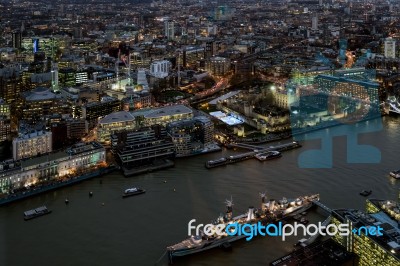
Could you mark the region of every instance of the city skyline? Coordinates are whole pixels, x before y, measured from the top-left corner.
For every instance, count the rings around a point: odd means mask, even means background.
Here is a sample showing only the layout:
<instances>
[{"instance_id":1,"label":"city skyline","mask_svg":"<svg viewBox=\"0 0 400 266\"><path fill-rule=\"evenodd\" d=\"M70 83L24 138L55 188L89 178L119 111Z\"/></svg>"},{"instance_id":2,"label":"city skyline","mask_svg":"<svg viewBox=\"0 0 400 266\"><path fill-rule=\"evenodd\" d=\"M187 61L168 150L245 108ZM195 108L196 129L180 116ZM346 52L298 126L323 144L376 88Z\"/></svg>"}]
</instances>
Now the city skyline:
<instances>
[{"instance_id":1,"label":"city skyline","mask_svg":"<svg viewBox=\"0 0 400 266\"><path fill-rule=\"evenodd\" d=\"M218 0L94 1L0 1L0 155L0 221L4 221L5 237L0 243L2 265L48 265L40 262L39 250L46 250L51 265L121 265L135 257L134 265L166 265L170 263L181 265L313 265L331 264L368 266L372 260L377 265L400 265L399 190L400 167L396 159L400 137L400 9L398 0L350 1L346 0L228 1ZM345 226L350 229L347 235L321 231L296 236L283 232L285 240L280 242L270 231L268 237L257 237L250 228L270 228L275 224L281 225L281 230L302 226L307 230L318 224L330 229ZM187 229L195 219L198 233L186 235ZM25 235L19 247L15 232ZM377 227L382 234L376 236L372 231ZM253 240L248 243L242 240L246 235Z\"/></svg>"}]
</instances>

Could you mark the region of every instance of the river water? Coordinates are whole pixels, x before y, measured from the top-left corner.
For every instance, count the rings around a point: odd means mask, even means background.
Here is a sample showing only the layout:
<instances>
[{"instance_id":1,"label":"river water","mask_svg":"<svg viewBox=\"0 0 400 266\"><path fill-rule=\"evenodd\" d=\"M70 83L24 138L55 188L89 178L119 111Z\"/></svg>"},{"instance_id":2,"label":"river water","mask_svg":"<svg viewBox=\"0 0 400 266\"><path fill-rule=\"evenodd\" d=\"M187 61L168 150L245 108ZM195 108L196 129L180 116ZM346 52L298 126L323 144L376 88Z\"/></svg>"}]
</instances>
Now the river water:
<instances>
[{"instance_id":1,"label":"river water","mask_svg":"<svg viewBox=\"0 0 400 266\"><path fill-rule=\"evenodd\" d=\"M382 131L360 135L359 142L376 146L381 152L381 162L376 164L347 164L347 144L345 136L333 139L333 167L326 169L314 169L298 168L299 153L320 146L318 141L304 141L301 149L284 152L283 157L272 161L262 162L251 160L209 170L204 167L204 161L239 152L230 150L178 160L174 168L130 178L125 178L117 172L69 187L11 204L0 208L0 265L10 266L63 265L107 266L112 265L154 265L165 251L166 246L182 240L187 234L187 223L193 218L199 223L208 223L226 210L224 201L232 196L234 203L234 215L246 212L249 205L260 204L259 192L266 191L269 198L279 199L283 197L291 198L320 192L321 202L332 208L364 208L365 199L358 194L362 190L373 190L371 197L397 199L400 182L388 177L388 171L400 168L399 152L400 144L400 120L394 117L384 117ZM228 253L218 249L174 261L174 265L267 265L270 261L290 252L296 239L292 238L284 242L274 237L260 237L248 242L244 240L233 244L233 251ZM23 212L46 204L54 213L27 222L23 220ZM125 199L121 198L122 190L134 186L142 187L148 190L146 194ZM362 126L373 126L377 121L362 122ZM309 219L320 219L318 210ZM168 265L165 256L157 265ZM326 135L339 128L324 129ZM69 206L64 203L65 197L69 199ZM91 190L94 197L88 197Z\"/></svg>"}]
</instances>

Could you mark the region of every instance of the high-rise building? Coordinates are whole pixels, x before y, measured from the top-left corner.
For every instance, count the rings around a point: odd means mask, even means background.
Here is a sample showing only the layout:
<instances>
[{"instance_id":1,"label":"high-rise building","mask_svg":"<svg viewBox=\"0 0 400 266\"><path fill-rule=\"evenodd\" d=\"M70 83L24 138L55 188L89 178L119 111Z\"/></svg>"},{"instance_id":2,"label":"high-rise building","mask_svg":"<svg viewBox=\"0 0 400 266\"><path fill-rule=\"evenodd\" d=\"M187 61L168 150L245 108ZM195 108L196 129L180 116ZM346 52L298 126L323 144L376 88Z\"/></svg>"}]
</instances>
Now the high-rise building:
<instances>
[{"instance_id":1,"label":"high-rise building","mask_svg":"<svg viewBox=\"0 0 400 266\"><path fill-rule=\"evenodd\" d=\"M74 28L73 37L76 39L82 39L83 35L83 30L81 26L76 27Z\"/></svg>"},{"instance_id":2,"label":"high-rise building","mask_svg":"<svg viewBox=\"0 0 400 266\"><path fill-rule=\"evenodd\" d=\"M57 94L53 92L48 88L38 87L36 89L22 93L21 96L22 104L19 116L23 119L29 122L34 123L44 118L50 117L55 114L65 114L70 113L70 108L66 101L62 98L61 94Z\"/></svg>"},{"instance_id":3,"label":"high-rise building","mask_svg":"<svg viewBox=\"0 0 400 266\"><path fill-rule=\"evenodd\" d=\"M86 122L84 119L78 118L71 118L66 120L67 130L67 138L70 139L80 139L87 133L86 126Z\"/></svg>"},{"instance_id":4,"label":"high-rise building","mask_svg":"<svg viewBox=\"0 0 400 266\"><path fill-rule=\"evenodd\" d=\"M13 48L15 48L20 49L22 45L22 33L19 31L17 31L12 33L12 42Z\"/></svg>"},{"instance_id":5,"label":"high-rise building","mask_svg":"<svg viewBox=\"0 0 400 266\"><path fill-rule=\"evenodd\" d=\"M396 41L392 38L386 38L384 42L384 56L387 58L395 58L396 56Z\"/></svg>"},{"instance_id":6,"label":"high-rise building","mask_svg":"<svg viewBox=\"0 0 400 266\"><path fill-rule=\"evenodd\" d=\"M67 136L67 126L65 121L58 121L51 124L52 142L52 146L54 150L57 150L63 148L66 144L68 139Z\"/></svg>"},{"instance_id":7,"label":"high-rise building","mask_svg":"<svg viewBox=\"0 0 400 266\"><path fill-rule=\"evenodd\" d=\"M4 116L0 115L0 142L4 141L9 139L11 135L11 122L10 118L8 118Z\"/></svg>"},{"instance_id":8,"label":"high-rise building","mask_svg":"<svg viewBox=\"0 0 400 266\"><path fill-rule=\"evenodd\" d=\"M318 16L316 13L314 16L313 14L312 21L312 30L318 30Z\"/></svg>"},{"instance_id":9,"label":"high-rise building","mask_svg":"<svg viewBox=\"0 0 400 266\"><path fill-rule=\"evenodd\" d=\"M33 157L39 155L48 153L52 151L52 133L44 131L34 131L34 132L23 134L16 138L15 137L12 144L13 146L13 159L16 160L20 160L20 159Z\"/></svg>"},{"instance_id":10,"label":"high-rise building","mask_svg":"<svg viewBox=\"0 0 400 266\"><path fill-rule=\"evenodd\" d=\"M183 51L183 66L187 68L192 68L192 69L198 66L199 65L199 61L204 59L205 57L205 48L203 47L198 46L194 47L193 46L191 47L186 47Z\"/></svg>"},{"instance_id":11,"label":"high-rise building","mask_svg":"<svg viewBox=\"0 0 400 266\"><path fill-rule=\"evenodd\" d=\"M0 116L4 116L6 118L10 119L10 105L6 103L3 99L0 98Z\"/></svg>"},{"instance_id":12,"label":"high-rise building","mask_svg":"<svg viewBox=\"0 0 400 266\"><path fill-rule=\"evenodd\" d=\"M6 103L3 99L0 98L0 142L7 140L11 135L11 122L10 117L11 119L10 105Z\"/></svg>"},{"instance_id":13,"label":"high-rise building","mask_svg":"<svg viewBox=\"0 0 400 266\"><path fill-rule=\"evenodd\" d=\"M56 64L52 64L51 73L51 86L53 91L59 91L59 78L58 65Z\"/></svg>"},{"instance_id":14,"label":"high-rise building","mask_svg":"<svg viewBox=\"0 0 400 266\"><path fill-rule=\"evenodd\" d=\"M230 62L229 58L217 57L211 57L206 63L206 70L211 74L217 76L221 76L225 75L229 70L230 72Z\"/></svg>"},{"instance_id":15,"label":"high-rise building","mask_svg":"<svg viewBox=\"0 0 400 266\"><path fill-rule=\"evenodd\" d=\"M38 52L43 52L47 58L48 57L55 58L56 53L58 49L62 46L64 46L64 37L58 36L50 37L26 37L22 38L21 48L22 48L23 53L28 54L34 54Z\"/></svg>"},{"instance_id":16,"label":"high-rise building","mask_svg":"<svg viewBox=\"0 0 400 266\"><path fill-rule=\"evenodd\" d=\"M2 68L4 69L0 69L0 98L1 98L7 103L9 103L16 102L20 95L20 93L24 91L24 87L22 82L22 78L19 71L13 68Z\"/></svg>"},{"instance_id":17,"label":"high-rise building","mask_svg":"<svg viewBox=\"0 0 400 266\"><path fill-rule=\"evenodd\" d=\"M81 85L88 82L89 78L88 72L84 71L77 71L76 74L76 85Z\"/></svg>"},{"instance_id":18,"label":"high-rise building","mask_svg":"<svg viewBox=\"0 0 400 266\"><path fill-rule=\"evenodd\" d=\"M71 68L67 68L65 69L60 69L58 72L59 85L63 87L72 87L76 86L77 77L76 74L75 70Z\"/></svg>"},{"instance_id":19,"label":"high-rise building","mask_svg":"<svg viewBox=\"0 0 400 266\"><path fill-rule=\"evenodd\" d=\"M146 75L146 70L144 69L138 69L137 76L137 84L142 86L142 89L146 91L150 90L149 89L149 87Z\"/></svg>"},{"instance_id":20,"label":"high-rise building","mask_svg":"<svg viewBox=\"0 0 400 266\"><path fill-rule=\"evenodd\" d=\"M168 38L166 39L172 40L174 39L175 33L174 21L169 20L165 20L167 21L164 21L164 35Z\"/></svg>"},{"instance_id":21,"label":"high-rise building","mask_svg":"<svg viewBox=\"0 0 400 266\"><path fill-rule=\"evenodd\" d=\"M171 66L171 63L167 60L162 60L160 61L155 61L151 63L150 68L150 74L155 77L160 78L164 78L168 76L168 73Z\"/></svg>"}]
</instances>

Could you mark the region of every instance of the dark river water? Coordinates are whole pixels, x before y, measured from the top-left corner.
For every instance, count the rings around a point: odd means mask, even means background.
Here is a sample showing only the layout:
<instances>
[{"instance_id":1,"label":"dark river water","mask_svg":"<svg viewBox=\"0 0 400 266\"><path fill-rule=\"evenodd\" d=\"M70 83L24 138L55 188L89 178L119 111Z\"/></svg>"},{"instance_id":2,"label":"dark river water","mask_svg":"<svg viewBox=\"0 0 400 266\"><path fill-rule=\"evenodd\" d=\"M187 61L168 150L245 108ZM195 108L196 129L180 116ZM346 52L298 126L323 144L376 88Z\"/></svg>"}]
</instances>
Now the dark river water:
<instances>
[{"instance_id":1,"label":"dark river water","mask_svg":"<svg viewBox=\"0 0 400 266\"><path fill-rule=\"evenodd\" d=\"M221 153L216 153L178 160L174 168L130 178L125 178L117 172L72 186L8 205L0 208L0 265L8 266L65 265L99 266L120 265L155 265L164 252L167 245L174 244L187 236L187 224L192 219L197 219L197 223L208 223L226 210L224 201L232 196L234 203L234 215L246 212L248 207L260 203L259 192L267 191L267 197L278 199L285 197L290 198L320 192L321 202L332 208L364 208L365 199L358 194L362 189L373 190L371 197L396 199L400 182L388 177L388 171L400 168L400 119L386 116L383 120L383 129L377 132L360 135L357 142L376 146L381 152L381 163L367 164L351 164L347 162L347 144L346 137L333 138L333 168L321 169L300 168L298 164L299 154L320 145L319 140L302 142L303 148L283 153L283 158L265 162L251 160L209 170L204 167L204 161L240 151L225 150ZM234 243L232 253L217 249L173 261L175 265L265 265L293 249L294 237L285 242L273 237L260 237L248 242L244 240ZM54 213L27 222L23 220L23 212L46 204ZM125 199L120 198L123 190L134 185L148 190L146 194ZM309 214L312 220L322 218L318 210ZM337 128L323 129L327 135L335 135ZM365 127L373 126L378 121L368 121L358 125ZM165 256L156 265L168 265ZM65 197L69 199L69 206L64 203ZM91 199L88 195L90 190L94 195Z\"/></svg>"}]
</instances>

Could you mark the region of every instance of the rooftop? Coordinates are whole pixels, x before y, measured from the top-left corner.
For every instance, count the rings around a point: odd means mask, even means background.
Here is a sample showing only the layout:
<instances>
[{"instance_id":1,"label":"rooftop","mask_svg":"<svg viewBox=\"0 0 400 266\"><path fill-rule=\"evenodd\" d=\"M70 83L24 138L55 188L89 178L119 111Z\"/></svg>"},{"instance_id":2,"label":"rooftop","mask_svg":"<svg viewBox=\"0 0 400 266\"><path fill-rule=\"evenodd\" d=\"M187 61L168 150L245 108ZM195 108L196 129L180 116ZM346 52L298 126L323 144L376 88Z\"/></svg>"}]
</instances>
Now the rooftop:
<instances>
[{"instance_id":1,"label":"rooftop","mask_svg":"<svg viewBox=\"0 0 400 266\"><path fill-rule=\"evenodd\" d=\"M32 101L49 100L54 99L61 98L61 95L58 95L54 93L49 89L51 88L39 87L31 91L25 92L22 94L26 101Z\"/></svg>"},{"instance_id":2,"label":"rooftop","mask_svg":"<svg viewBox=\"0 0 400 266\"><path fill-rule=\"evenodd\" d=\"M134 121L135 119L135 117L130 113L125 111L121 111L119 112L115 112L108 115L107 115L101 119L100 118L99 124L106 124L118 122Z\"/></svg>"},{"instance_id":3,"label":"rooftop","mask_svg":"<svg viewBox=\"0 0 400 266\"><path fill-rule=\"evenodd\" d=\"M79 143L72 146L65 150L54 152L44 155L22 160L21 163L21 168L25 168L39 164L45 163L47 162L56 161L61 159L66 158L72 155L75 155L92 150L95 150L103 147L102 145L96 142L90 142L88 143Z\"/></svg>"},{"instance_id":4,"label":"rooftop","mask_svg":"<svg viewBox=\"0 0 400 266\"><path fill-rule=\"evenodd\" d=\"M51 132L43 131L33 131L29 132L25 134L21 135L18 137L13 140L17 140L15 141L19 140L29 139L33 138L47 135L51 135L52 134Z\"/></svg>"},{"instance_id":5,"label":"rooftop","mask_svg":"<svg viewBox=\"0 0 400 266\"><path fill-rule=\"evenodd\" d=\"M106 103L112 102L114 101L118 101L118 99L111 97L102 97L101 101L100 102L96 101L94 102L90 102L86 104L86 107L90 107L100 105Z\"/></svg>"},{"instance_id":6,"label":"rooftop","mask_svg":"<svg viewBox=\"0 0 400 266\"><path fill-rule=\"evenodd\" d=\"M152 110L154 111L144 115L146 119L147 118L159 118L159 117L175 115L180 114L189 114L193 113L192 109L189 108L184 105L174 105L172 106L168 106L154 110Z\"/></svg>"},{"instance_id":7,"label":"rooftop","mask_svg":"<svg viewBox=\"0 0 400 266\"><path fill-rule=\"evenodd\" d=\"M187 119L173 122L168 124L167 128L170 128L182 126L194 124L194 123L199 122L205 124L209 123L211 122L209 118L205 116L197 116L190 119Z\"/></svg>"}]
</instances>

